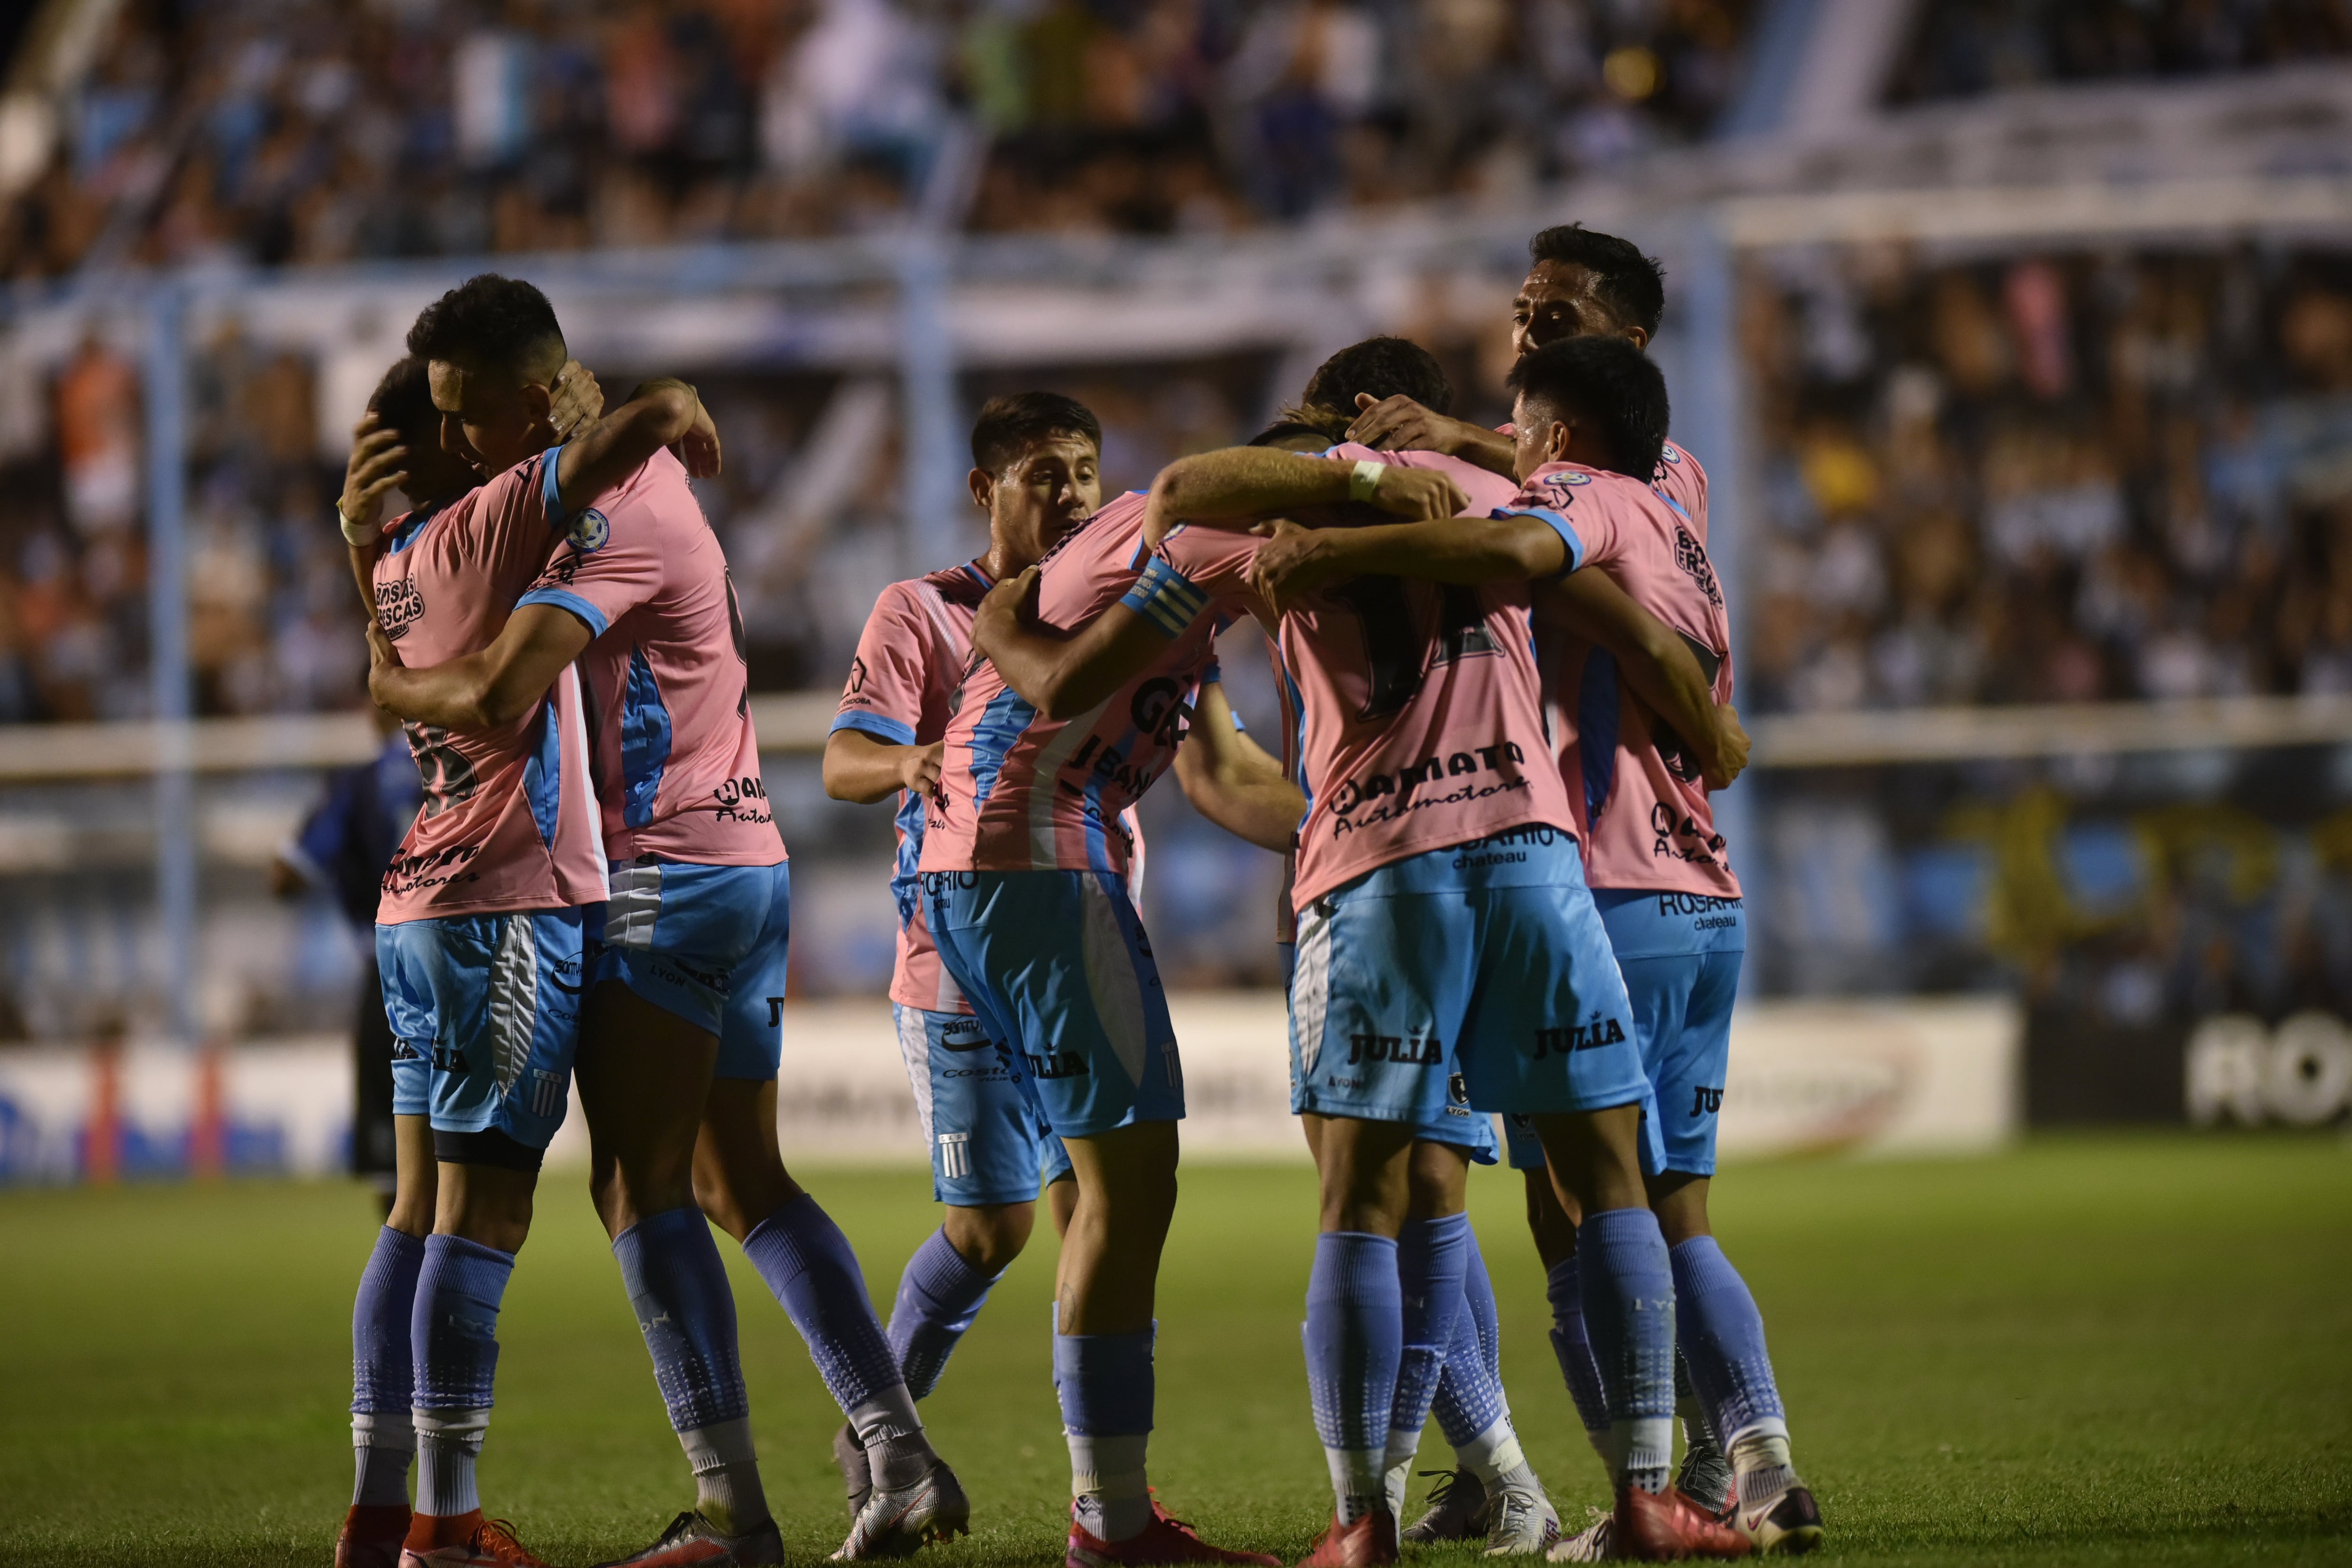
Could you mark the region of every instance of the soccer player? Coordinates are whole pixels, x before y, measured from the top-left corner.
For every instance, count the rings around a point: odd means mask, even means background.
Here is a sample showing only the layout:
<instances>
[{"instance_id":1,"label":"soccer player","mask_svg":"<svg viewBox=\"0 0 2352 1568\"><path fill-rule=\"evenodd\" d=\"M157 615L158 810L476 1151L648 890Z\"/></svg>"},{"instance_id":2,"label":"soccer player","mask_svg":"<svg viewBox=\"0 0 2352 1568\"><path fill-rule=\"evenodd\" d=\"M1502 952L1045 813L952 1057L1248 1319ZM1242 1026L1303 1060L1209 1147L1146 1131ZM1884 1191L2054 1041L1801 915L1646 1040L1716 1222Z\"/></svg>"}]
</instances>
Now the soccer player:
<instances>
[{"instance_id":1,"label":"soccer player","mask_svg":"<svg viewBox=\"0 0 2352 1568\"><path fill-rule=\"evenodd\" d=\"M923 840L924 799L939 784L943 734L969 660L971 616L987 587L1032 565L1100 503L1100 426L1089 410L1067 397L1038 391L993 399L982 409L971 436L971 494L990 520L990 548L976 560L886 587L864 627L824 756L824 785L834 798L867 804L898 795L896 860L891 883L901 922L890 994L903 1055L932 1163L935 1200L946 1206L942 1224L905 1266L887 1332L912 1397L927 1397L1003 1272L1027 1245L1042 1183L1057 1233L1066 1228L1076 1192L1067 1154L1017 1084L1009 1045L991 1037L940 963L925 922L916 874ZM864 1451L845 1427L834 1445L855 1513L872 1487Z\"/></svg>"},{"instance_id":2,"label":"soccer player","mask_svg":"<svg viewBox=\"0 0 2352 1568\"><path fill-rule=\"evenodd\" d=\"M1515 369L1517 466L1528 482L1513 509L1570 519L1592 564L1611 574L1675 631L1707 668L1725 727L1712 738L1704 721L1665 720L1620 698L1614 660L1586 643L1567 649L1574 740L1566 743L1567 767L1612 946L1634 990L1636 1032L1663 1134L1643 1149L1649 1200L1671 1244L1686 1357L1717 1430L1731 1433L1743 1500L1738 1536L1712 1521L1713 1508L1675 1492L1702 1554L1729 1554L1748 1548L1803 1550L1820 1540L1819 1512L1788 1465L1786 1434L1752 1302L1705 1231L1704 1190L1738 960L1737 886L1706 812L1705 778L1729 773L1727 634L1722 595L1703 551L1675 507L1624 475L1649 474L1667 421L1664 380L1635 347L1611 337L1562 340L1528 353ZM1295 595L1374 559L1398 569L1477 579L1458 539L1375 537L1291 531L1261 552L1258 568L1272 593ZM1612 1466L1622 1465L1626 1444L1664 1464L1668 1410L1625 1406L1610 1393L1580 1334L1572 1344L1554 1337L1590 1435ZM1626 1494L1613 1516L1553 1553L1565 1561L1643 1552L1629 1534ZM1578 1286L1572 1249L1568 1277L1554 1273L1554 1294L1583 1293L1582 1330L1593 1302Z\"/></svg>"},{"instance_id":3,"label":"soccer player","mask_svg":"<svg viewBox=\"0 0 2352 1568\"><path fill-rule=\"evenodd\" d=\"M609 888L593 951L578 1069L592 1136L592 1191L614 1244L672 1417L698 1479L698 1502L632 1563L779 1562L781 1546L760 1485L735 1349L734 1310L704 1213L738 1238L790 1316L869 1451L878 1484L838 1555L894 1555L966 1527L969 1510L954 1477L925 1439L845 1237L784 1169L776 1143L774 1096L789 910L787 868L758 771L737 611L724 561L675 455L657 450L587 510L542 481L565 458L535 412L563 347L552 310L530 285L486 275L453 291L418 321L410 346L431 362L436 405L485 465L517 464L563 541L488 647L446 663L403 666L390 642L372 637L372 690L383 705L425 723L492 725L546 689L579 657L592 716ZM717 471L717 438L692 387L663 382L641 390L640 398L668 412L698 471Z\"/></svg>"},{"instance_id":4,"label":"soccer player","mask_svg":"<svg viewBox=\"0 0 2352 1568\"><path fill-rule=\"evenodd\" d=\"M528 1228L540 1162L564 1113L576 1042L583 959L581 906L594 900L604 875L576 679L567 672L510 711L461 731L416 723L409 731L426 804L386 874L376 937L389 1021L406 1059L396 1061L395 1110L404 1121L400 1189L355 1303L355 1443L360 1451L360 1495L338 1546L338 1561L362 1564L536 1563L503 1524L482 1519L473 1473L492 1400L498 1306ZM370 458L354 461L361 512L339 507L357 566L373 559L373 636L430 660L467 655L486 644L549 553L543 495L585 504L674 434L660 405L636 401L600 421L544 472L509 471L449 500L468 477L432 448L373 439ZM383 490L397 481L427 500L380 541L371 515ZM396 1544L389 1528L404 1510L407 1457L423 1447L416 1510ZM560 353L538 391L536 418L551 427ZM415 409L379 406L379 423L394 431L424 422ZM389 379L381 405L414 391L414 367ZM432 1180L415 1119L429 1113ZM404 459L407 470L381 475L381 463ZM436 1206L429 1237L415 1231Z\"/></svg>"},{"instance_id":5,"label":"soccer player","mask_svg":"<svg viewBox=\"0 0 2352 1568\"><path fill-rule=\"evenodd\" d=\"M1672 1329L1664 1240L1642 1200L1636 1143L1647 1100L1622 991L1573 851L1572 817L1556 767L1526 764L1545 744L1523 580L1574 569L1581 546L1557 515L1510 511L1483 524L1422 524L1467 535L1510 563L1519 584L1467 591L1387 577L1378 562L1279 620L1283 658L1303 700L1312 808L1299 837L1299 964L1292 993L1295 1108L1311 1117L1326 1204L1307 1321L1310 1379L1337 1500L1334 1521L1309 1563L1322 1565L1394 1562L1397 1521L1382 1482L1403 1334L1398 1252L1414 1133L1460 1071L1471 1107L1528 1110L1564 1183L1614 1243L1592 1275L1597 1316L1612 1342L1612 1389L1627 1405L1671 1402ZM984 604L974 637L1031 700L1071 706L1088 700L1149 637L1183 637L1212 605L1243 603L1269 621L1275 607L1245 580L1257 540L1183 526L1171 529L1124 605L1055 654L1049 640L1025 652L1003 637L1011 599ZM1154 483L1155 524L1355 502L1392 503L1413 489L1444 504L1395 510L1444 518L1463 505L1452 459L1424 455L1331 461L1246 448L1179 460ZM1706 1523L1663 1497L1664 1459L1625 1467L1616 1479L1629 1540L1652 1554L1684 1554Z\"/></svg>"}]
</instances>

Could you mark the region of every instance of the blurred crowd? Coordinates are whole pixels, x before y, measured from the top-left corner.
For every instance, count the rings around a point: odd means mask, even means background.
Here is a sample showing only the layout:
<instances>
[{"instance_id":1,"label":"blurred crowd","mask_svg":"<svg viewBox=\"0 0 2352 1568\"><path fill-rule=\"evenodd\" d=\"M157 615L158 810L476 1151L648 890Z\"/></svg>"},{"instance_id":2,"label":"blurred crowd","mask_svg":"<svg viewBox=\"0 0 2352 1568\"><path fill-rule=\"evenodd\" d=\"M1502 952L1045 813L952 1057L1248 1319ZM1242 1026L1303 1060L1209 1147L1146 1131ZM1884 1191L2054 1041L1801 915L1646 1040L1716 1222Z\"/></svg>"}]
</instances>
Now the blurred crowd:
<instances>
[{"instance_id":1,"label":"blurred crowd","mask_svg":"<svg viewBox=\"0 0 2352 1568\"><path fill-rule=\"evenodd\" d=\"M0 275L54 275L90 262L247 260L268 263L840 234L923 217L987 230L1213 232L1331 207L1462 191L1503 193L1697 135L1731 94L1752 0L694 0L609 4L581 0L129 0L88 79L51 119L47 159L9 203L0 232Z\"/></svg>"},{"instance_id":2,"label":"blurred crowd","mask_svg":"<svg viewBox=\"0 0 2352 1568\"><path fill-rule=\"evenodd\" d=\"M1887 96L1895 103L1970 97L2004 89L2137 78L2203 76L2312 59L2352 56L2352 5L2344 0L1926 0L1920 6Z\"/></svg>"},{"instance_id":3,"label":"blurred crowd","mask_svg":"<svg viewBox=\"0 0 2352 1568\"><path fill-rule=\"evenodd\" d=\"M1762 519L1749 543L1749 701L1791 710L2352 690L2352 255L2258 247L2225 254L2036 255L1939 266L1892 248L1778 253L1748 274L1743 329L1762 437Z\"/></svg>"}]
</instances>

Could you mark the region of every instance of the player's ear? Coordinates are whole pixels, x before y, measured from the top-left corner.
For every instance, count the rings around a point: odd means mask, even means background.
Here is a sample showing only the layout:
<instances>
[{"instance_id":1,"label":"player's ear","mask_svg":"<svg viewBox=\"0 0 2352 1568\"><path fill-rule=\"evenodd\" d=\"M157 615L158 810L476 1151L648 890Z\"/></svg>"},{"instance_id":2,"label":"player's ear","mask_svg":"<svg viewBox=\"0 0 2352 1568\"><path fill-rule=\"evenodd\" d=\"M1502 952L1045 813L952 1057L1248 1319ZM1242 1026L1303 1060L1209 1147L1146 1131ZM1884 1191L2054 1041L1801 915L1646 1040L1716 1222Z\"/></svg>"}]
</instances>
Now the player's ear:
<instances>
[{"instance_id":1,"label":"player's ear","mask_svg":"<svg viewBox=\"0 0 2352 1568\"><path fill-rule=\"evenodd\" d=\"M1647 344L1650 340L1650 335L1647 330L1638 325L1628 324L1620 328L1620 334L1640 350L1646 351Z\"/></svg>"},{"instance_id":2,"label":"player's ear","mask_svg":"<svg viewBox=\"0 0 2352 1568\"><path fill-rule=\"evenodd\" d=\"M520 389L522 405L525 412L533 423L550 420L553 398L552 388L549 385L534 382L525 382Z\"/></svg>"},{"instance_id":3,"label":"player's ear","mask_svg":"<svg viewBox=\"0 0 2352 1568\"><path fill-rule=\"evenodd\" d=\"M1579 459L1574 457L1574 426L1570 420L1555 417L1549 424L1545 445L1545 460L1549 462L1574 461Z\"/></svg>"},{"instance_id":4,"label":"player's ear","mask_svg":"<svg viewBox=\"0 0 2352 1568\"><path fill-rule=\"evenodd\" d=\"M975 505L984 512L992 512L992 498L995 486L993 477L982 468L973 468L968 473L968 484Z\"/></svg>"}]
</instances>

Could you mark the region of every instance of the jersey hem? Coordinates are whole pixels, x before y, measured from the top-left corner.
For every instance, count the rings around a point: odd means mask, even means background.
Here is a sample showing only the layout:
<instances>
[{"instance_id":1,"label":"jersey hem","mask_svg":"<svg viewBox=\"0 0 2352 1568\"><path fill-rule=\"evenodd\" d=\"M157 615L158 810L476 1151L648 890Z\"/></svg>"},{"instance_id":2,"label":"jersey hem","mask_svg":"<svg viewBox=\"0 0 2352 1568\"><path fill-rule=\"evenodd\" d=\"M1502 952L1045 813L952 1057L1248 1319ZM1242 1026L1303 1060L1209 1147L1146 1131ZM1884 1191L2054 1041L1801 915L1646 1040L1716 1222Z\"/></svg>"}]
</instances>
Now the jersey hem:
<instances>
[{"instance_id":1,"label":"jersey hem","mask_svg":"<svg viewBox=\"0 0 2352 1568\"><path fill-rule=\"evenodd\" d=\"M1311 879L1301 876L1292 892L1293 911L1303 914L1316 899L1400 860L1498 836L1519 828L1539 826L1562 833L1571 845L1582 842L1572 823L1553 820L1541 813L1532 813L1482 826L1479 830L1465 837L1450 837L1400 842L1389 852L1368 863L1354 866L1342 875L1320 875Z\"/></svg>"}]
</instances>

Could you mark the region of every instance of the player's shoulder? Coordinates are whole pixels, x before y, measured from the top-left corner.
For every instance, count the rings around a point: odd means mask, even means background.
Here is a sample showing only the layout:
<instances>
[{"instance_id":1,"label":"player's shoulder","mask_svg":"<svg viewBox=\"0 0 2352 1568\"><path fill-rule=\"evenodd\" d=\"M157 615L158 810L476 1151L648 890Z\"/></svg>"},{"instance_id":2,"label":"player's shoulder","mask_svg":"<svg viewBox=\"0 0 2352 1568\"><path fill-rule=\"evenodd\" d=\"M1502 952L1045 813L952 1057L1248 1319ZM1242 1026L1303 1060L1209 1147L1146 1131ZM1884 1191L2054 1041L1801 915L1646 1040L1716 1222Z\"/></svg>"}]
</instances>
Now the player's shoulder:
<instances>
[{"instance_id":1,"label":"player's shoulder","mask_svg":"<svg viewBox=\"0 0 2352 1568\"><path fill-rule=\"evenodd\" d=\"M892 584L885 595L896 594L909 605L919 604L927 598L962 607L974 607L994 584L977 560Z\"/></svg>"},{"instance_id":2,"label":"player's shoulder","mask_svg":"<svg viewBox=\"0 0 2352 1568\"><path fill-rule=\"evenodd\" d=\"M1139 539L1148 504L1148 490L1127 491L1105 503L1087 517L1075 523L1044 555L1038 563L1040 570L1050 570L1058 564L1076 562L1097 566L1106 556L1115 554Z\"/></svg>"}]
</instances>

